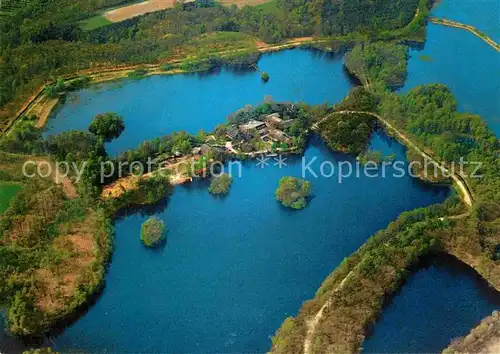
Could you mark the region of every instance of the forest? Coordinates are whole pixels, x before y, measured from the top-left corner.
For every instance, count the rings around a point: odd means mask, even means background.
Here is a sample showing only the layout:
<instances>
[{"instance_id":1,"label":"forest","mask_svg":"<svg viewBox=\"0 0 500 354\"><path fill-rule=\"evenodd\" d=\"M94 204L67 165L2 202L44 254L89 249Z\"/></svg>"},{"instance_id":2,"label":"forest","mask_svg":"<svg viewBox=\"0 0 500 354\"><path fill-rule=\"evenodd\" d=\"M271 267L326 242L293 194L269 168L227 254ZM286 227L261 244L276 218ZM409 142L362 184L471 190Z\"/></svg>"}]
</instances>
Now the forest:
<instances>
[{"instance_id":1,"label":"forest","mask_svg":"<svg viewBox=\"0 0 500 354\"><path fill-rule=\"evenodd\" d=\"M374 117L370 115L354 113L350 114L338 114L332 113L327 119L320 123L318 128L324 140L331 149L348 153L357 156L362 153L367 149L370 139L376 127L376 121Z\"/></svg>"},{"instance_id":2,"label":"forest","mask_svg":"<svg viewBox=\"0 0 500 354\"><path fill-rule=\"evenodd\" d=\"M407 75L408 46L396 44L389 42L374 42L355 46L345 57L345 66L350 73L359 78L364 85L370 85L371 82L379 82L390 88L397 88L403 85Z\"/></svg>"},{"instance_id":3,"label":"forest","mask_svg":"<svg viewBox=\"0 0 500 354\"><path fill-rule=\"evenodd\" d=\"M75 73L79 71L126 64L160 62L179 54L176 50L199 36L219 31L248 34L269 43L274 43L297 36L322 36L343 35L356 32L372 37L380 33L387 37L387 32L399 30L411 21L418 7L425 9L430 5L424 0L397 0L365 0L347 1L341 0L277 1L278 11L268 12L262 9L246 6L241 9L203 2L204 6L187 9L177 8L152 13L85 32L80 28L79 21L99 13L103 8L124 2L119 0L84 1L56 0L26 0L27 6L9 16L3 16L0 22L0 57L0 125L4 124L19 108L24 101L40 87L62 75ZM213 43L197 43L197 51L202 51ZM417 27L411 27L411 31L419 32L423 26L421 22Z\"/></svg>"}]
</instances>

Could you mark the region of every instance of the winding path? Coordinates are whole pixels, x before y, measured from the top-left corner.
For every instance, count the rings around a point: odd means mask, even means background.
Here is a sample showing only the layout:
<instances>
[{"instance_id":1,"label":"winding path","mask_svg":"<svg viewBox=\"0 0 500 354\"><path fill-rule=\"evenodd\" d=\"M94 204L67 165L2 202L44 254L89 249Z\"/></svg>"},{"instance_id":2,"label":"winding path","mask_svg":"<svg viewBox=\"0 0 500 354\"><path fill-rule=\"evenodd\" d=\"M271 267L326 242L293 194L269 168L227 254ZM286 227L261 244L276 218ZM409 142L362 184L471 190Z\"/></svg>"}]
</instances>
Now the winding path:
<instances>
[{"instance_id":1,"label":"winding path","mask_svg":"<svg viewBox=\"0 0 500 354\"><path fill-rule=\"evenodd\" d=\"M334 289L329 299L325 301L323 305L313 318L310 319L306 324L307 328L307 332L306 337L304 341L304 354L311 354L313 353L312 349L312 345L317 326L322 317L324 312L326 308L330 306L331 302L331 296L333 295L342 289L347 281L352 275L357 266L352 270L351 270L338 286Z\"/></svg>"},{"instance_id":2,"label":"winding path","mask_svg":"<svg viewBox=\"0 0 500 354\"><path fill-rule=\"evenodd\" d=\"M366 114L374 117L383 124L388 130L393 131L402 142L409 148L413 149L420 155L434 164L445 174L450 175L455 184L458 186L462 194L463 201L468 207L472 207L474 200L472 191L464 177L454 171L450 171L444 164L439 162L419 148L414 142L403 133L398 130L394 125L376 113L363 111L355 111L345 110L332 113L333 114ZM328 115L313 125L315 131L322 122L329 118Z\"/></svg>"},{"instance_id":3,"label":"winding path","mask_svg":"<svg viewBox=\"0 0 500 354\"><path fill-rule=\"evenodd\" d=\"M379 115L375 113L362 111L355 111L345 110L332 113L333 114L365 114L373 116L385 126L389 130L393 131L402 142L409 148L414 150L423 157L436 165L443 172L449 174L462 193L462 200L469 208L472 207L474 199L470 188L464 178L460 175L454 172L451 174L449 170L422 150L403 133L398 130L395 126ZM331 296L342 289L347 280L352 276L354 270L352 270L333 291L329 298L325 302L318 312L311 319L306 322L307 331L303 347L304 354L313 354L313 343L317 327L325 311L331 305ZM317 122L312 126L313 130L317 130L319 125L320 124L332 115L328 115ZM468 216L469 212L454 216L448 218L450 219L460 219ZM446 218L440 218L441 222Z\"/></svg>"}]
</instances>

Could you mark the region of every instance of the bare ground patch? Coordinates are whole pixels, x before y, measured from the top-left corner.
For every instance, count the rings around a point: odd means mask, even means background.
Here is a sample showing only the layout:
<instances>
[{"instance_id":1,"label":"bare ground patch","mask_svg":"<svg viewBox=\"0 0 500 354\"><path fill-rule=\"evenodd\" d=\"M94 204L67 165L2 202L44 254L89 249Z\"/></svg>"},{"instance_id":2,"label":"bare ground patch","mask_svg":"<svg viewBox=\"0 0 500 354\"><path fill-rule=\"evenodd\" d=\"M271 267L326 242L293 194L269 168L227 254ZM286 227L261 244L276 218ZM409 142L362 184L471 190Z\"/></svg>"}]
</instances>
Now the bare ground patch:
<instances>
[{"instance_id":1,"label":"bare ground patch","mask_svg":"<svg viewBox=\"0 0 500 354\"><path fill-rule=\"evenodd\" d=\"M148 13L167 9L175 7L175 0L151 0L135 4L108 11L104 13L104 17L108 20L112 22L118 22Z\"/></svg>"},{"instance_id":2,"label":"bare ground patch","mask_svg":"<svg viewBox=\"0 0 500 354\"><path fill-rule=\"evenodd\" d=\"M104 18L112 22L118 22L148 13L163 10L174 7L176 2L175 0L151 0L131 5L108 11L103 14ZM221 0L220 3L226 6L236 5L241 8L246 5L253 6L260 5L268 2L272 0Z\"/></svg>"},{"instance_id":3,"label":"bare ground patch","mask_svg":"<svg viewBox=\"0 0 500 354\"><path fill-rule=\"evenodd\" d=\"M95 222L93 214L90 214L84 222L75 224L69 231L69 233L54 239L53 246L57 253L64 254L63 259L57 267L39 269L35 272L38 288L36 305L41 310L47 313L55 313L64 309L73 298L79 287L81 285L86 283L86 275L90 272L93 265L96 260L95 251L97 246L93 235L92 226Z\"/></svg>"}]
</instances>

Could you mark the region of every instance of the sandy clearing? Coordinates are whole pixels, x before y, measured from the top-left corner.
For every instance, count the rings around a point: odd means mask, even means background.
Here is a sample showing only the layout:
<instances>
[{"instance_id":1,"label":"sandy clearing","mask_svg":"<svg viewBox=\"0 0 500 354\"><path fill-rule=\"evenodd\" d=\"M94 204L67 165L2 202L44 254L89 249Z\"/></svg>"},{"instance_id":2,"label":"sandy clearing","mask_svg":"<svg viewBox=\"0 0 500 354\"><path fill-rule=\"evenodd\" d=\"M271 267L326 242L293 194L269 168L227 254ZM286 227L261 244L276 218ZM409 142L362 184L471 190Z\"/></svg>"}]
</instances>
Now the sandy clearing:
<instances>
[{"instance_id":1,"label":"sandy clearing","mask_svg":"<svg viewBox=\"0 0 500 354\"><path fill-rule=\"evenodd\" d=\"M103 15L106 19L112 22L118 22L148 13L175 7L176 0L150 0L134 4L105 12ZM237 5L240 8L246 5L252 6L261 5L272 0L221 0L220 3L225 6Z\"/></svg>"},{"instance_id":2,"label":"sandy clearing","mask_svg":"<svg viewBox=\"0 0 500 354\"><path fill-rule=\"evenodd\" d=\"M108 11L104 13L104 17L108 20L114 22L118 22L148 13L163 10L174 7L176 0L150 0L135 4Z\"/></svg>"}]
</instances>

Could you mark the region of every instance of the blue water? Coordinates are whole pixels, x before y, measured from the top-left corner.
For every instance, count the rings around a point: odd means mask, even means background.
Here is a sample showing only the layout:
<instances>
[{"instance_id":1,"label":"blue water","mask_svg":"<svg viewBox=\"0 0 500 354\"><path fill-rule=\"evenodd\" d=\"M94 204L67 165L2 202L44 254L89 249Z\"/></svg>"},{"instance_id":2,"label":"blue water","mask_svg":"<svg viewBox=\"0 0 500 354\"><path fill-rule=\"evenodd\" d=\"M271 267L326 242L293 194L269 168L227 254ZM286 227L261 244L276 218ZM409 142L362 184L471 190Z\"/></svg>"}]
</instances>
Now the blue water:
<instances>
[{"instance_id":1,"label":"blue water","mask_svg":"<svg viewBox=\"0 0 500 354\"><path fill-rule=\"evenodd\" d=\"M316 159L305 177L312 181L314 197L307 208L298 212L287 210L276 202L274 195L279 179L286 175L301 176L301 157L288 158L286 167L269 166L263 169L250 162L244 164L241 178L236 178L227 198L215 198L208 193L206 183L176 188L165 210L153 210L166 224L169 230L167 246L159 251L146 250L139 241L140 227L147 217L147 210L124 217L116 222L116 248L107 278L106 290L89 312L55 340L57 350L77 349L92 352L104 349L113 352L262 352L270 348L270 339L285 317L295 314L304 300L311 298L323 280L345 257L362 245L371 234L384 227L403 211L443 201L449 189L430 187L410 178L370 178L363 175L338 183L338 173L331 178L314 178L313 173L319 174L321 162L355 161L345 155L332 152L314 138L305 153L306 164ZM404 159L404 147L384 135L376 134L371 146L397 153L399 159Z\"/></svg>"},{"instance_id":2,"label":"blue water","mask_svg":"<svg viewBox=\"0 0 500 354\"><path fill-rule=\"evenodd\" d=\"M500 74L500 54L471 33L457 29L433 24L429 24L427 41L423 50L410 49L411 57L408 64L408 78L402 90L404 92L419 85L426 84L440 83L449 87L457 99L459 111L470 112L481 115L495 133L500 137L500 82L498 78ZM425 61L420 58L421 54L431 57L432 61Z\"/></svg>"},{"instance_id":3,"label":"blue water","mask_svg":"<svg viewBox=\"0 0 500 354\"><path fill-rule=\"evenodd\" d=\"M491 37L491 38L500 43L500 2L497 0L440 0L432 10L432 16L445 18L474 26Z\"/></svg>"},{"instance_id":4,"label":"blue water","mask_svg":"<svg viewBox=\"0 0 500 354\"><path fill-rule=\"evenodd\" d=\"M286 168L271 166L261 169L250 162L244 163L242 179L237 177L227 198L215 198L208 194L206 182L176 188L168 203L123 217L116 222L116 246L103 294L84 316L53 340L60 351L77 350L93 352L263 352L269 349L271 336L286 317L295 314L304 300L311 298L325 277L348 255L359 247L373 232L385 227L403 211L442 201L448 194L447 189L430 187L410 178L354 178L338 183L338 173L329 179L308 177L313 183L314 198L305 210L294 212L284 209L274 199L274 191L281 176L301 174L301 160L289 158ZM142 141L180 130L196 133L201 129L211 130L229 114L247 104L259 104L267 94L277 100L304 101L311 104L338 102L353 85L343 71L342 57L301 50L292 50L263 56L258 66L270 74L271 80L265 85L257 72L222 69L209 74L162 76L108 83L72 94L51 120L47 135L73 129L85 130L95 114L112 110L124 116L127 128L121 138L107 145L112 155L136 146ZM491 311L490 299L477 289L473 274L436 265L416 273L389 307L365 347L380 351L419 351L419 344L431 351L440 350L448 344L451 337L462 335ZM500 67L498 53L468 32L429 24L427 42L424 51L411 50L408 81L403 91L424 83L442 83L448 85L457 97L460 110L481 114L500 136L500 85L495 75ZM140 225L151 214L156 214L166 222L169 232L167 246L157 251L146 250L139 242ZM314 139L304 154L308 162L317 155L314 170L318 172L321 161L352 161L350 157L330 151ZM388 154L394 151L403 159L405 149L386 135L376 134L371 146ZM399 342L388 334L391 328L405 328ZM434 317L425 324L423 313L427 307ZM426 63L418 57L423 53L434 60ZM441 317L448 313L455 321L446 322ZM437 294L424 295L436 287ZM430 300L422 305L422 294ZM409 302L398 305L407 295ZM453 306L462 310L454 313Z\"/></svg>"},{"instance_id":5,"label":"blue water","mask_svg":"<svg viewBox=\"0 0 500 354\"><path fill-rule=\"evenodd\" d=\"M432 353L441 352L455 338L467 335L473 327L477 326L482 319L500 308L500 294L486 285L472 269L452 258L442 256L433 260L411 276L407 283L384 310L380 319L375 325L374 331L364 344L364 353Z\"/></svg>"},{"instance_id":6,"label":"blue water","mask_svg":"<svg viewBox=\"0 0 500 354\"><path fill-rule=\"evenodd\" d=\"M49 126L46 134L54 134L70 130L86 130L95 114L106 112L116 112L124 117L126 129L119 139L107 145L108 152L113 155L138 146L143 141L174 132L183 130L196 134L202 129L212 131L218 123L224 122L228 115L248 104L256 105L263 102L267 95L278 101L303 101L310 104L333 103L340 101L353 85L344 72L342 56L307 50L293 50L264 55L257 65L261 70L269 73L271 80L267 83L263 83L258 72L254 70L236 71L228 69L217 70L211 73L146 77L141 80L132 80L107 83L71 94L67 101L49 122Z\"/></svg>"}]
</instances>

